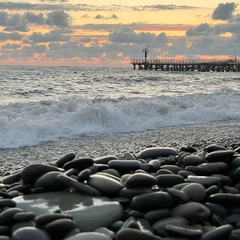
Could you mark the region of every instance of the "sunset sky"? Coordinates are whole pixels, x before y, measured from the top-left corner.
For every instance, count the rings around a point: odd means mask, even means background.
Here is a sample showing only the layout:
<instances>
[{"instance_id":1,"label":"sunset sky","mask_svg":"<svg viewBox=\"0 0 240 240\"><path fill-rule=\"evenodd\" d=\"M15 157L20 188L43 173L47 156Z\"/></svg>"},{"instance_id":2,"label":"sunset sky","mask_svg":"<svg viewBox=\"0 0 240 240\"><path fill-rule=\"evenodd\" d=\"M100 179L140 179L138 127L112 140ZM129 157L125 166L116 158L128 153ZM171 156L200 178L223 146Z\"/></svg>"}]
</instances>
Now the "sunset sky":
<instances>
[{"instance_id":1,"label":"sunset sky","mask_svg":"<svg viewBox=\"0 0 240 240\"><path fill-rule=\"evenodd\" d=\"M147 0L140 1L92 0L87 1L75 0L28 0L8 1L0 1L0 65L53 65L106 66L129 66L132 58L143 59L142 49L149 46L149 58L185 58L189 59L206 58L232 58L240 56L240 0L232 2L212 0L187 0L171 0L167 1Z\"/></svg>"}]
</instances>

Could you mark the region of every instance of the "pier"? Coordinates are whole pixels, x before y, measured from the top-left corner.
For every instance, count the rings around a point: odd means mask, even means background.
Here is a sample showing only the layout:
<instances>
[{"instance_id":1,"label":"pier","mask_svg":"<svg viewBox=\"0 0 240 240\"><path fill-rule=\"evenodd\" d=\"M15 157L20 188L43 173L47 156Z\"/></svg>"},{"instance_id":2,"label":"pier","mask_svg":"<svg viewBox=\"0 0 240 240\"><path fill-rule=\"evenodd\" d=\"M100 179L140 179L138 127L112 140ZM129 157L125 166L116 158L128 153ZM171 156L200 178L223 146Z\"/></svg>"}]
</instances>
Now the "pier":
<instances>
[{"instance_id":1,"label":"pier","mask_svg":"<svg viewBox=\"0 0 240 240\"><path fill-rule=\"evenodd\" d=\"M135 71L138 67L139 70L150 70L173 71L199 71L203 72L207 71L222 72L226 71L229 72L240 72L240 61L236 59L221 60L219 59L204 60L200 59L150 59L152 60L144 59L132 59L131 62Z\"/></svg>"},{"instance_id":2,"label":"pier","mask_svg":"<svg viewBox=\"0 0 240 240\"><path fill-rule=\"evenodd\" d=\"M200 59L148 59L148 47L147 47L143 49L144 55L144 59L133 59L131 60L131 64L132 64L135 71L138 67L139 70L150 70L173 71L199 71L204 72L208 71L221 72L240 72L240 60L236 58L236 54L234 59L228 58L230 59L204 59L206 60Z\"/></svg>"}]
</instances>

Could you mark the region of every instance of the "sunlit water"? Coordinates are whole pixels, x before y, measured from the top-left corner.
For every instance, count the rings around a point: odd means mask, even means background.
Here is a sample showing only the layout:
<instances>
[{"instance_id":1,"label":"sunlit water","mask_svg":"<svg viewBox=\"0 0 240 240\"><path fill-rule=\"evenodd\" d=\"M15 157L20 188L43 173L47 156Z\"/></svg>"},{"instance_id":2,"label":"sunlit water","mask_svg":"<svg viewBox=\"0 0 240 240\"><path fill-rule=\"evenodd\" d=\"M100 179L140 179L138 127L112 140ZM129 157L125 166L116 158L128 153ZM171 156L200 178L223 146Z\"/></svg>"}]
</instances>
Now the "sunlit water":
<instances>
[{"instance_id":1,"label":"sunlit water","mask_svg":"<svg viewBox=\"0 0 240 240\"><path fill-rule=\"evenodd\" d=\"M0 148L17 148L23 146L30 146L49 141L57 141L63 138L69 139L81 136L93 136L101 134L109 134L133 132L137 132L171 126L206 123L214 121L240 120L240 73L226 72L170 72L133 70L129 68L92 68L70 67L18 67L0 66L0 90L1 94L0 103Z\"/></svg>"}]
</instances>

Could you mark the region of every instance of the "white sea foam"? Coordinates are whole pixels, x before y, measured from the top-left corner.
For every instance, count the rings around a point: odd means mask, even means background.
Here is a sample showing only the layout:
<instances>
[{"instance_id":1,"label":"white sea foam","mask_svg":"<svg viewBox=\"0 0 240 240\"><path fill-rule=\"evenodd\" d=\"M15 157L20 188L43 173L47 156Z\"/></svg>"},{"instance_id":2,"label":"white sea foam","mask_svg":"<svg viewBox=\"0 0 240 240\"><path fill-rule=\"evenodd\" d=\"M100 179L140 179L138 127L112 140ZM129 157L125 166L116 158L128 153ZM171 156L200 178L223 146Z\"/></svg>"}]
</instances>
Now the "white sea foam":
<instances>
[{"instance_id":1,"label":"white sea foam","mask_svg":"<svg viewBox=\"0 0 240 240\"><path fill-rule=\"evenodd\" d=\"M220 121L232 119L236 119L240 120L240 103L239 92L231 89L225 88L213 93L199 93L170 96L164 96L144 98L142 97L136 98L118 98L98 97L90 99L73 96L56 100L45 100L29 102L11 103L0 106L0 148L15 148L23 146L29 146L48 141L55 141L61 138L71 138L83 135L90 135L107 134L149 130L169 126L177 126L191 124L199 124L214 121Z\"/></svg>"}]
</instances>

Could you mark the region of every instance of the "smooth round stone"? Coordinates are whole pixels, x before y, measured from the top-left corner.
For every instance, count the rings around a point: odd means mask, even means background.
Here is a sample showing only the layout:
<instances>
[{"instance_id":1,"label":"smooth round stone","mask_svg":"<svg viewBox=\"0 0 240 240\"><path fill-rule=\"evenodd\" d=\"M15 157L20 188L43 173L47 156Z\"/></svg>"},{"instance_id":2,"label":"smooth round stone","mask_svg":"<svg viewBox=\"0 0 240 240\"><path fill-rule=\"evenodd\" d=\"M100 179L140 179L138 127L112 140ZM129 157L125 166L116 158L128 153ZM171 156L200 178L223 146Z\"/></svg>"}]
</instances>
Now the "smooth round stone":
<instances>
[{"instance_id":1,"label":"smooth round stone","mask_svg":"<svg viewBox=\"0 0 240 240\"><path fill-rule=\"evenodd\" d=\"M189 198L190 201L201 202L205 199L206 195L206 191L205 187L202 186L204 185L197 183L191 183L181 189L181 191L182 191L188 194Z\"/></svg>"},{"instance_id":2,"label":"smooth round stone","mask_svg":"<svg viewBox=\"0 0 240 240\"><path fill-rule=\"evenodd\" d=\"M128 198L132 198L136 196L144 194L151 193L153 192L151 188L144 187L142 188L138 187L140 188L122 188L119 193L120 198L121 197Z\"/></svg>"},{"instance_id":3,"label":"smooth round stone","mask_svg":"<svg viewBox=\"0 0 240 240\"><path fill-rule=\"evenodd\" d=\"M91 171L89 169L85 169L83 170L78 174L77 179L79 182L85 182L83 181L88 180L91 174Z\"/></svg>"},{"instance_id":4,"label":"smooth round stone","mask_svg":"<svg viewBox=\"0 0 240 240\"><path fill-rule=\"evenodd\" d=\"M134 173L126 180L125 185L127 188L144 187L152 187L152 186L157 184L157 179L153 176L149 174L141 173Z\"/></svg>"},{"instance_id":5,"label":"smooth round stone","mask_svg":"<svg viewBox=\"0 0 240 240\"><path fill-rule=\"evenodd\" d=\"M229 164L229 168L231 169L235 169L239 167L240 167L240 157L238 156L239 157L235 157Z\"/></svg>"},{"instance_id":6,"label":"smooth round stone","mask_svg":"<svg viewBox=\"0 0 240 240\"><path fill-rule=\"evenodd\" d=\"M215 214L223 218L229 215L229 213L227 209L228 208L226 208L223 206L219 204L214 203L210 203L208 202L204 204L206 205L204 206L208 207L211 212L211 214Z\"/></svg>"},{"instance_id":7,"label":"smooth round stone","mask_svg":"<svg viewBox=\"0 0 240 240\"><path fill-rule=\"evenodd\" d=\"M142 150L138 153L137 158L148 159L152 159L160 157L165 157L174 156L178 155L178 151L172 148L166 147L153 147Z\"/></svg>"},{"instance_id":8,"label":"smooth round stone","mask_svg":"<svg viewBox=\"0 0 240 240\"><path fill-rule=\"evenodd\" d=\"M9 227L5 225L1 225L0 228L0 236L5 236L3 235L8 236L12 235L11 234L11 230L10 227Z\"/></svg>"},{"instance_id":9,"label":"smooth round stone","mask_svg":"<svg viewBox=\"0 0 240 240\"><path fill-rule=\"evenodd\" d=\"M106 170L101 171L101 173L106 173L110 175L114 176L118 178L122 178L121 177L118 171L114 169L110 168L108 169L104 169Z\"/></svg>"},{"instance_id":10,"label":"smooth round stone","mask_svg":"<svg viewBox=\"0 0 240 240\"><path fill-rule=\"evenodd\" d=\"M151 224L152 224L160 220L170 217L170 210L168 209L157 209L155 210L150 211L146 213L145 212L144 218Z\"/></svg>"},{"instance_id":11,"label":"smooth round stone","mask_svg":"<svg viewBox=\"0 0 240 240\"><path fill-rule=\"evenodd\" d=\"M206 146L204 150L209 153L214 151L221 150L226 150L226 148L220 145L216 144L211 144L207 146L207 148Z\"/></svg>"},{"instance_id":12,"label":"smooth round stone","mask_svg":"<svg viewBox=\"0 0 240 240\"><path fill-rule=\"evenodd\" d=\"M188 180L191 182L199 183L206 187L207 186L209 186L214 185L219 183L221 179L219 177L205 176L188 176Z\"/></svg>"},{"instance_id":13,"label":"smooth round stone","mask_svg":"<svg viewBox=\"0 0 240 240\"><path fill-rule=\"evenodd\" d=\"M182 226L184 225L179 226L172 224L167 224L165 227L166 231L171 233L185 237L192 238L199 238L203 235L203 231L199 229L193 227L187 226Z\"/></svg>"},{"instance_id":14,"label":"smooth round stone","mask_svg":"<svg viewBox=\"0 0 240 240\"><path fill-rule=\"evenodd\" d=\"M19 172L9 175L3 177L2 179L2 183L7 184L11 184L17 182L21 180L21 172Z\"/></svg>"},{"instance_id":15,"label":"smooth round stone","mask_svg":"<svg viewBox=\"0 0 240 240\"><path fill-rule=\"evenodd\" d=\"M155 160L151 160L150 159L149 164L153 166L154 171L156 171L160 169L161 165L160 161L157 159L153 159Z\"/></svg>"},{"instance_id":16,"label":"smooth round stone","mask_svg":"<svg viewBox=\"0 0 240 240\"><path fill-rule=\"evenodd\" d=\"M95 161L91 158L82 158L78 159L75 159L68 162L63 165L63 169L68 170L72 168L75 168L79 170L80 171L81 171L87 168L92 166L94 162Z\"/></svg>"},{"instance_id":17,"label":"smooth round stone","mask_svg":"<svg viewBox=\"0 0 240 240\"><path fill-rule=\"evenodd\" d=\"M204 171L206 175L218 174L222 173L226 173L227 169L228 171L228 167L227 163L223 162L213 162L209 163L204 163L197 166L202 169Z\"/></svg>"},{"instance_id":18,"label":"smooth round stone","mask_svg":"<svg viewBox=\"0 0 240 240\"><path fill-rule=\"evenodd\" d=\"M174 201L171 195L165 192L153 192L155 193L150 193L141 195L134 197L131 201L131 207L132 209L141 211L145 212L156 209L163 208L169 208L173 207L174 203Z\"/></svg>"},{"instance_id":19,"label":"smooth round stone","mask_svg":"<svg viewBox=\"0 0 240 240\"><path fill-rule=\"evenodd\" d=\"M34 185L36 180L41 176L48 172L55 171L63 172L63 170L57 167L51 165L43 164L33 164L26 166L22 171L22 179L25 184L30 184Z\"/></svg>"},{"instance_id":20,"label":"smooth round stone","mask_svg":"<svg viewBox=\"0 0 240 240\"><path fill-rule=\"evenodd\" d=\"M33 212L19 212L18 214L17 212L14 216L14 220L17 222L25 222L34 220L35 216Z\"/></svg>"},{"instance_id":21,"label":"smooth round stone","mask_svg":"<svg viewBox=\"0 0 240 240\"><path fill-rule=\"evenodd\" d=\"M87 183L88 183L88 185L96 189L102 193L108 195L118 195L120 191L123 187L123 183L113 178L109 177L106 175L95 174L90 176Z\"/></svg>"},{"instance_id":22,"label":"smooth round stone","mask_svg":"<svg viewBox=\"0 0 240 240\"><path fill-rule=\"evenodd\" d=\"M174 198L175 202L180 203L188 202L189 201L189 197L188 193L184 192L184 191L172 188L168 188L167 191L170 195Z\"/></svg>"},{"instance_id":23,"label":"smooth round stone","mask_svg":"<svg viewBox=\"0 0 240 240\"><path fill-rule=\"evenodd\" d=\"M150 232L146 231L142 231L132 228L124 228L117 232L116 237L115 239L118 240L159 240L163 239L159 237L155 235L154 235Z\"/></svg>"},{"instance_id":24,"label":"smooth round stone","mask_svg":"<svg viewBox=\"0 0 240 240\"><path fill-rule=\"evenodd\" d=\"M218 193L221 191L219 187L217 185L213 185L209 187L206 189L206 196L209 196L213 194Z\"/></svg>"},{"instance_id":25,"label":"smooth round stone","mask_svg":"<svg viewBox=\"0 0 240 240\"><path fill-rule=\"evenodd\" d=\"M233 158L233 157L235 153L233 150L219 150L211 152L207 154L206 153L205 160L208 162L228 162L234 159Z\"/></svg>"},{"instance_id":26,"label":"smooth round stone","mask_svg":"<svg viewBox=\"0 0 240 240\"><path fill-rule=\"evenodd\" d=\"M197 151L197 149L195 147L191 146L187 146L185 147L181 147L180 151L183 151L189 153L193 153Z\"/></svg>"},{"instance_id":27,"label":"smooth round stone","mask_svg":"<svg viewBox=\"0 0 240 240\"><path fill-rule=\"evenodd\" d=\"M49 214L54 212L59 211L63 214L71 216L79 229L84 232L87 231L93 231L100 227L106 227L111 225L116 221L120 220L123 214L123 209L120 203L103 197L94 197L80 194L76 192L62 191L57 192L51 192L21 196L13 199L17 204L17 206L22 208L25 211L33 212L36 217L43 214ZM37 219L35 223L39 223ZM52 220L50 216L50 220Z\"/></svg>"},{"instance_id":28,"label":"smooth round stone","mask_svg":"<svg viewBox=\"0 0 240 240\"><path fill-rule=\"evenodd\" d=\"M116 156L112 155L106 155L108 156L104 156L98 157L93 159L95 163L100 164L109 164L107 163L111 160L117 160Z\"/></svg>"},{"instance_id":29,"label":"smooth round stone","mask_svg":"<svg viewBox=\"0 0 240 240\"><path fill-rule=\"evenodd\" d=\"M7 236L2 235L1 237L0 235L0 240L11 240L11 238Z\"/></svg>"},{"instance_id":30,"label":"smooth round stone","mask_svg":"<svg viewBox=\"0 0 240 240\"><path fill-rule=\"evenodd\" d=\"M72 216L66 214L58 213L50 213L46 214L41 214L40 216L36 217L35 221L38 227L39 226L41 227L44 226L53 221L61 219L72 219Z\"/></svg>"},{"instance_id":31,"label":"smooth round stone","mask_svg":"<svg viewBox=\"0 0 240 240\"><path fill-rule=\"evenodd\" d=\"M221 204L225 206L239 205L240 199L240 194L223 193L218 193L210 195L207 199L207 201L214 203Z\"/></svg>"},{"instance_id":32,"label":"smooth round stone","mask_svg":"<svg viewBox=\"0 0 240 240\"><path fill-rule=\"evenodd\" d=\"M63 219L58 219L53 221L49 223L45 226L45 229L50 236L55 239L62 239L72 230L76 228L76 224L70 219L62 218Z\"/></svg>"},{"instance_id":33,"label":"smooth round stone","mask_svg":"<svg viewBox=\"0 0 240 240\"><path fill-rule=\"evenodd\" d=\"M56 161L55 165L60 168L61 168L65 165L64 164L74 159L76 155L74 154L76 153L69 153L67 154L58 160Z\"/></svg>"},{"instance_id":34,"label":"smooth round stone","mask_svg":"<svg viewBox=\"0 0 240 240\"><path fill-rule=\"evenodd\" d=\"M230 175L233 181L238 182L240 181L240 167L238 167L238 168L234 170L232 174Z\"/></svg>"},{"instance_id":35,"label":"smooth round stone","mask_svg":"<svg viewBox=\"0 0 240 240\"><path fill-rule=\"evenodd\" d=\"M106 227L102 227L97 229L93 232L101 233L107 236L111 239L114 239L115 237L115 233L107 228Z\"/></svg>"},{"instance_id":36,"label":"smooth round stone","mask_svg":"<svg viewBox=\"0 0 240 240\"><path fill-rule=\"evenodd\" d=\"M124 158L128 160L135 160L136 158L134 155L134 154L127 152L123 154Z\"/></svg>"},{"instance_id":37,"label":"smooth round stone","mask_svg":"<svg viewBox=\"0 0 240 240\"><path fill-rule=\"evenodd\" d=\"M221 181L222 186L223 185L232 186L232 180L229 176L222 174L214 174L211 176L215 177L219 177Z\"/></svg>"},{"instance_id":38,"label":"smooth round stone","mask_svg":"<svg viewBox=\"0 0 240 240\"><path fill-rule=\"evenodd\" d=\"M198 176L204 175L205 175L205 174L204 170L198 167L199 166L188 165L190 166L186 166L185 169L187 171L193 172L195 176L196 175L200 175Z\"/></svg>"},{"instance_id":39,"label":"smooth round stone","mask_svg":"<svg viewBox=\"0 0 240 240\"><path fill-rule=\"evenodd\" d=\"M196 166L205 162L206 161L198 156L194 155L188 155L184 157L183 160L183 165L186 166L191 165Z\"/></svg>"},{"instance_id":40,"label":"smooth round stone","mask_svg":"<svg viewBox=\"0 0 240 240\"><path fill-rule=\"evenodd\" d=\"M232 225L228 224L221 226L214 229L202 235L201 240L213 240L228 239L228 238L230 234L233 229Z\"/></svg>"},{"instance_id":41,"label":"smooth round stone","mask_svg":"<svg viewBox=\"0 0 240 240\"><path fill-rule=\"evenodd\" d=\"M240 222L240 214L232 214L226 217L225 218L226 221L230 224L235 224L239 222Z\"/></svg>"},{"instance_id":42,"label":"smooth round stone","mask_svg":"<svg viewBox=\"0 0 240 240\"><path fill-rule=\"evenodd\" d=\"M188 220L182 217L178 217L178 216L176 217L171 217L163 219L159 221L158 221L152 225L153 229L155 233L161 236L167 236L167 233L165 227L168 224L172 224L177 226L188 225L190 225L189 224Z\"/></svg>"},{"instance_id":43,"label":"smooth round stone","mask_svg":"<svg viewBox=\"0 0 240 240\"><path fill-rule=\"evenodd\" d=\"M64 240L110 240L112 239L104 234L95 232L88 232L86 233L79 233L75 235L65 238Z\"/></svg>"},{"instance_id":44,"label":"smooth round stone","mask_svg":"<svg viewBox=\"0 0 240 240\"><path fill-rule=\"evenodd\" d=\"M100 196L100 192L96 189L86 184L79 182L76 180L64 174L59 174L57 177L59 181L63 183L64 185L68 187L73 188L80 193L83 194L94 196Z\"/></svg>"},{"instance_id":45,"label":"smooth round stone","mask_svg":"<svg viewBox=\"0 0 240 240\"><path fill-rule=\"evenodd\" d=\"M123 172L121 171L125 172L136 171L134 170L140 169L141 163L139 160L110 160L109 163L108 163L110 167L117 170L118 171Z\"/></svg>"},{"instance_id":46,"label":"smooth round stone","mask_svg":"<svg viewBox=\"0 0 240 240\"><path fill-rule=\"evenodd\" d=\"M13 223L14 225L14 216L16 213L23 212L23 209L22 209L18 207L13 207L15 208L8 208L1 212L0 215L0 225L4 225L11 226Z\"/></svg>"},{"instance_id":47,"label":"smooth round stone","mask_svg":"<svg viewBox=\"0 0 240 240\"><path fill-rule=\"evenodd\" d=\"M184 181L184 177L180 176L182 175L172 174L164 174L156 176L157 180L157 185L161 188L167 188L172 187L177 184L183 183Z\"/></svg>"},{"instance_id":48,"label":"smooth round stone","mask_svg":"<svg viewBox=\"0 0 240 240\"><path fill-rule=\"evenodd\" d=\"M203 221L207 219L210 215L211 213L209 209L204 205L200 203L196 202L188 202L190 203L181 204L177 206L172 209L171 214L173 216L177 216L185 218L189 221L198 223Z\"/></svg>"},{"instance_id":49,"label":"smooth round stone","mask_svg":"<svg viewBox=\"0 0 240 240\"><path fill-rule=\"evenodd\" d=\"M179 171L183 170L183 168L179 166L174 165L170 165L166 164L166 165L161 166L160 170L163 169L168 170L174 173L174 174L178 174Z\"/></svg>"},{"instance_id":50,"label":"smooth round stone","mask_svg":"<svg viewBox=\"0 0 240 240\"><path fill-rule=\"evenodd\" d=\"M59 181L57 177L59 173L60 172L53 171L42 175L42 176L37 179L35 183L35 187L41 187L49 191L57 191L65 189L66 187L63 183Z\"/></svg>"},{"instance_id":51,"label":"smooth round stone","mask_svg":"<svg viewBox=\"0 0 240 240\"><path fill-rule=\"evenodd\" d=\"M12 236L12 240L45 240L50 240L49 236L44 232L41 230L34 227L23 227L13 232Z\"/></svg>"},{"instance_id":52,"label":"smooth round stone","mask_svg":"<svg viewBox=\"0 0 240 240\"><path fill-rule=\"evenodd\" d=\"M0 209L3 209L7 207L13 208L11 207L16 207L16 204L13 200L9 199L0 199Z\"/></svg>"}]
</instances>

